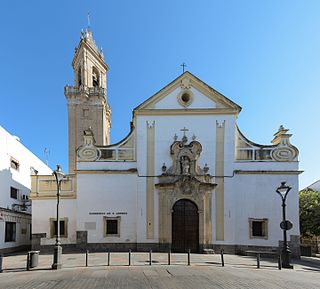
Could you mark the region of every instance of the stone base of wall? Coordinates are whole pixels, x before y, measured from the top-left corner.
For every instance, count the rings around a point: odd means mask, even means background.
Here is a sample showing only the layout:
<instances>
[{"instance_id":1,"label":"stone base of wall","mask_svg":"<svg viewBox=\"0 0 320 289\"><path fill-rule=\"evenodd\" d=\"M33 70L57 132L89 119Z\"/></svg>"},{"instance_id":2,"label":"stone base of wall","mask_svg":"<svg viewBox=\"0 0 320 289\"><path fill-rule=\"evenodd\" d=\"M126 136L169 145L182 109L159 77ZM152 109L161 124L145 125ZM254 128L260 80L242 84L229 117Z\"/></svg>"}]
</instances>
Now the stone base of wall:
<instances>
[{"instance_id":1,"label":"stone base of wall","mask_svg":"<svg viewBox=\"0 0 320 289\"><path fill-rule=\"evenodd\" d=\"M134 252L147 252L151 250L155 252L168 252L171 247L171 243L87 243L87 231L77 231L77 235L76 244L62 244L63 252L64 253L85 252L87 249L91 252L127 252L130 250ZM199 244L199 253L206 253L208 249L213 251L218 254L223 249L225 254L247 255L246 251L264 251L266 256L269 251L271 257L279 253L281 249L281 242L278 243L280 247L268 246L231 245L203 244ZM54 245L41 245L41 238L46 237L46 234L32 234L32 250L39 250L43 253L49 253L53 252ZM300 258L300 251L299 236L291 236L289 244L292 252L291 256L294 258Z\"/></svg>"},{"instance_id":2,"label":"stone base of wall","mask_svg":"<svg viewBox=\"0 0 320 289\"><path fill-rule=\"evenodd\" d=\"M85 245L80 246L76 244L62 244L63 253L72 253L85 252L87 249L90 252L127 252L130 250L133 252L148 252L151 250L154 252L168 252L169 248L169 244L149 243L88 243ZM219 254L223 248L225 254L248 255L247 251L260 251L264 252L264 256L269 257L273 257L277 254L279 254L279 248L277 247L256 246L234 245L216 245L212 244L211 248L204 248L198 252L201 253L207 253L207 249L213 249L215 254ZM52 253L53 251L54 245L43 245L37 247L36 250L40 250L42 254L43 253ZM300 258L300 255L296 255L292 254L292 258ZM270 252L269 256L267 252Z\"/></svg>"},{"instance_id":3,"label":"stone base of wall","mask_svg":"<svg viewBox=\"0 0 320 289\"><path fill-rule=\"evenodd\" d=\"M31 243L32 250L41 250L39 249L43 246L41 246L41 238L45 238L46 237L46 233L38 233L36 234L32 234L32 238Z\"/></svg>"},{"instance_id":4,"label":"stone base of wall","mask_svg":"<svg viewBox=\"0 0 320 289\"><path fill-rule=\"evenodd\" d=\"M20 246L13 247L7 248L1 248L0 250L0 254L4 254L6 255L12 253L26 251L30 251L31 249L31 245L22 245Z\"/></svg>"}]
</instances>

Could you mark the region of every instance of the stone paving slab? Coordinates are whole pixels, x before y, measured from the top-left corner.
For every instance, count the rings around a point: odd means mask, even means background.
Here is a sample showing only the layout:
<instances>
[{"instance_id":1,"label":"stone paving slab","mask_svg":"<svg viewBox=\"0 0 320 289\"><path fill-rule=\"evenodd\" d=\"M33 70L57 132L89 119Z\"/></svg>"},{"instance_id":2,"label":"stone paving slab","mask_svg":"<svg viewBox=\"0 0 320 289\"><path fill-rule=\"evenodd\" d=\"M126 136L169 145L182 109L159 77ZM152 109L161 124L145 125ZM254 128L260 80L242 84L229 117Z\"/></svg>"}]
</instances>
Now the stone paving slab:
<instances>
[{"instance_id":1,"label":"stone paving slab","mask_svg":"<svg viewBox=\"0 0 320 289\"><path fill-rule=\"evenodd\" d=\"M63 254L63 270L51 270L52 255L40 255L38 267L29 271L25 271L26 255L21 255L5 257L3 266L4 272L0 274L0 289L11 289L15 288L32 289L67 288L84 289L119 288L137 289L152 288L180 288L184 289L193 288L217 288L221 289L238 288L262 289L267 288L283 289L320 288L320 264L319 259L305 258L299 262L295 260L295 266L293 270L286 269L278 270L276 260L261 258L261 269L256 269L256 258L247 256L225 255L225 267L221 266L220 255L213 255L191 254L191 266L187 266L187 254L172 254L171 259L173 265L167 265L167 254L161 253L152 253L153 264L148 266L149 253L132 253L132 266L128 266L128 253L111 253L111 266L106 266L107 258L107 253L91 253L89 257L89 266L85 268L85 254Z\"/></svg>"}]
</instances>

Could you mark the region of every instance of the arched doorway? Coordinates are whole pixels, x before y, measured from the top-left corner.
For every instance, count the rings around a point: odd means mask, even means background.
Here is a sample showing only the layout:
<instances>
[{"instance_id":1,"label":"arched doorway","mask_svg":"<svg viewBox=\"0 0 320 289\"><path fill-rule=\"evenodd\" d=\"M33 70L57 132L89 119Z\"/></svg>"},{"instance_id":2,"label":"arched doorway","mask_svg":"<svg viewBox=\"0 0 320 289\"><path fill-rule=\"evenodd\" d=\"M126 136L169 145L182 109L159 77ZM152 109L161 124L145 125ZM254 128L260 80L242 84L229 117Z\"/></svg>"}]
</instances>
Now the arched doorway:
<instances>
[{"instance_id":1,"label":"arched doorway","mask_svg":"<svg viewBox=\"0 0 320 289\"><path fill-rule=\"evenodd\" d=\"M199 222L198 209L195 203L189 200L185 199L181 199L175 203L173 207L172 220L172 251L177 252L185 252L189 249L191 249L191 252L198 252L199 248Z\"/></svg>"}]
</instances>

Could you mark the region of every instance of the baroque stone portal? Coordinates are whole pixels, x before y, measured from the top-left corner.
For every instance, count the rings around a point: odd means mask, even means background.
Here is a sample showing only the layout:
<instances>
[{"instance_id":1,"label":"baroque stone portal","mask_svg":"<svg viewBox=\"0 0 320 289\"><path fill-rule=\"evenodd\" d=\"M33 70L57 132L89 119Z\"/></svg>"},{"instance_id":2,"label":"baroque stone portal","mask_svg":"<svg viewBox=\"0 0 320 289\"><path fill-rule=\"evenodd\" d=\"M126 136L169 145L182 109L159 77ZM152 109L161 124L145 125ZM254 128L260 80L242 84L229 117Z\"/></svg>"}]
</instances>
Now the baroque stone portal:
<instances>
[{"instance_id":1,"label":"baroque stone portal","mask_svg":"<svg viewBox=\"0 0 320 289\"><path fill-rule=\"evenodd\" d=\"M164 248L172 245L172 216L173 208L176 202L183 199L193 201L198 208L199 224L199 250L212 247L212 234L211 211L211 204L212 192L216 185L212 182L213 176L209 175L207 165L202 169L198 164L198 160L202 151L202 147L200 143L194 139L188 144L188 138L184 135L181 141L175 140L170 148L170 152L172 159L172 166L167 169L164 163L162 169L163 173L159 178L159 183L155 185L159 193L159 242Z\"/></svg>"}]
</instances>

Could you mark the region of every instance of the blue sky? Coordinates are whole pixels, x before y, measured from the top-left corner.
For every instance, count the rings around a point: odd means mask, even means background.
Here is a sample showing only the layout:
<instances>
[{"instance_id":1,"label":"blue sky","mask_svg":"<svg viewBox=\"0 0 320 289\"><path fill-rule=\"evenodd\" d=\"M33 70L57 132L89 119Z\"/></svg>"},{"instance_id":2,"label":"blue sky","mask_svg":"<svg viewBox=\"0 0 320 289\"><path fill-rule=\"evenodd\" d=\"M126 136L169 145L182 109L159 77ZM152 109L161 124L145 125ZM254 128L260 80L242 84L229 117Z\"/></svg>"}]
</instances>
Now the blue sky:
<instances>
[{"instance_id":1,"label":"blue sky","mask_svg":"<svg viewBox=\"0 0 320 289\"><path fill-rule=\"evenodd\" d=\"M184 0L88 1L21 1L1 1L0 80L1 88L0 125L11 133L20 137L22 143L44 160L44 148L50 149L49 166L54 167L59 162L67 171L67 109L63 89L66 84L73 84L73 73L71 65L74 49L78 45L81 29L87 27L87 12L91 14L91 26L97 45L103 47L106 61L110 68L108 76L108 100L112 110L112 125L111 136L112 142L117 142L128 134L132 109L181 74L181 62L186 62L188 70L244 108L238 117L238 124L242 132L252 141L263 144L269 144L281 123L293 133L292 142L300 151L300 169L305 171L300 177L300 188L304 187L320 178L319 168L320 158L318 151L320 140L319 126L320 120L320 80L320 1L244 1Z\"/></svg>"}]
</instances>

